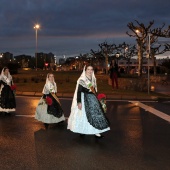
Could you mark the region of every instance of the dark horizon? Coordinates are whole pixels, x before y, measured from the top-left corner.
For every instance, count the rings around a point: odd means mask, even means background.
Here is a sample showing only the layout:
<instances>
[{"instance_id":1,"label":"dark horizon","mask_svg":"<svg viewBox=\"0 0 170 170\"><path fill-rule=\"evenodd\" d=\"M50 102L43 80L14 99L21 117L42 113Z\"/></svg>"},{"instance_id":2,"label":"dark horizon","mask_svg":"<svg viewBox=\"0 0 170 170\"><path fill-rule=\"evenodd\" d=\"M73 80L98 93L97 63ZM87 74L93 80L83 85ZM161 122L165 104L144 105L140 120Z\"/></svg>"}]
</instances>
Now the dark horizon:
<instances>
[{"instance_id":1,"label":"dark horizon","mask_svg":"<svg viewBox=\"0 0 170 170\"><path fill-rule=\"evenodd\" d=\"M59 58L64 55L67 57L71 56L75 56L80 54L89 53L91 49L98 50L99 48L98 44L105 42L119 44L124 42L132 44L135 44L135 39L130 37L125 32L129 31L127 24L136 20L147 25L150 21L154 20L155 22L154 27L160 27L164 22L166 28L170 25L169 10L170 2L163 0L160 2L155 2L154 0L148 1L145 0L141 2L132 0L125 2L122 0L117 1L108 0L104 1L100 0L85 0L87 1L72 0L68 1L64 0L51 0L47 2L46 0L24 0L13 0L12 2L9 0L1 0L0 4L1 6L0 16L1 20L0 27L0 51L1 53L9 51L11 53L15 56L24 54L33 56L36 50L35 39L35 31L33 27L36 23L40 24L41 28L38 32L38 52L42 52L47 53L51 52Z\"/></svg>"}]
</instances>

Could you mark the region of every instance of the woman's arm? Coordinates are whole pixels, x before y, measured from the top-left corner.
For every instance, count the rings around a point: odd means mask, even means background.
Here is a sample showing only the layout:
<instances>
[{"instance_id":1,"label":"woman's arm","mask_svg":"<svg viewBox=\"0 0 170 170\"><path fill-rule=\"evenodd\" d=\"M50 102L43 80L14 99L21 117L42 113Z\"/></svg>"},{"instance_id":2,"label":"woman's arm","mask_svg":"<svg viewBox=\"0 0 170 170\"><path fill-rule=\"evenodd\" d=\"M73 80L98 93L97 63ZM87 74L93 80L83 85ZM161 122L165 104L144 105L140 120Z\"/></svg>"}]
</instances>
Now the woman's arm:
<instances>
[{"instance_id":1,"label":"woman's arm","mask_svg":"<svg viewBox=\"0 0 170 170\"><path fill-rule=\"evenodd\" d=\"M81 96L81 92L89 92L89 89L86 88L79 84L77 92L77 104L79 109L81 110L82 106Z\"/></svg>"}]
</instances>

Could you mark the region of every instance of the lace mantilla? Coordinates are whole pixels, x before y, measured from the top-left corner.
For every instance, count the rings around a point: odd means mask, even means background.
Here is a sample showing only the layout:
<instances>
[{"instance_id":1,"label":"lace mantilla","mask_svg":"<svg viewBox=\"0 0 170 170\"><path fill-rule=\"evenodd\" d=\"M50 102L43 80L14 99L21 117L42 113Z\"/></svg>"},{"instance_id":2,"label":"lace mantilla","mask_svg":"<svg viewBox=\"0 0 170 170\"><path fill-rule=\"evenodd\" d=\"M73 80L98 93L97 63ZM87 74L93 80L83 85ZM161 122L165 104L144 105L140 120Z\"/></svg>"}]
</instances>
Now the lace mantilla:
<instances>
[{"instance_id":1,"label":"lace mantilla","mask_svg":"<svg viewBox=\"0 0 170 170\"><path fill-rule=\"evenodd\" d=\"M93 81L92 83L88 78L84 79L86 80L80 79L79 84L83 86L85 88L86 88L90 90L90 86L92 85L95 89L96 87L96 82Z\"/></svg>"}]
</instances>

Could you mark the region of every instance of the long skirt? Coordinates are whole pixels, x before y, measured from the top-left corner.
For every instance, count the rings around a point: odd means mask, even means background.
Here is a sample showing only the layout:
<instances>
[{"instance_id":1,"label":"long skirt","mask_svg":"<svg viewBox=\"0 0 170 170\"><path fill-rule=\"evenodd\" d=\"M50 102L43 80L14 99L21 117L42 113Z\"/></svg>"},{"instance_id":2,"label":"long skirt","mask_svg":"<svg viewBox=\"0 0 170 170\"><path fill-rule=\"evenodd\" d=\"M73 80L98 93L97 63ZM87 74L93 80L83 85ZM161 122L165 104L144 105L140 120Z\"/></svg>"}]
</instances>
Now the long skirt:
<instances>
[{"instance_id":1,"label":"long skirt","mask_svg":"<svg viewBox=\"0 0 170 170\"><path fill-rule=\"evenodd\" d=\"M82 93L81 94L82 108L80 111L77 107L73 109L72 110L68 120L68 126L67 128L71 130L73 132L83 134L95 134L104 132L110 130L109 123L106 117L105 116L102 108L101 105L94 94Z\"/></svg>"},{"instance_id":2,"label":"long skirt","mask_svg":"<svg viewBox=\"0 0 170 170\"><path fill-rule=\"evenodd\" d=\"M11 89L9 85L2 85L0 91L0 112L14 112L16 109L16 104L15 95L14 93Z\"/></svg>"},{"instance_id":3,"label":"long skirt","mask_svg":"<svg viewBox=\"0 0 170 170\"><path fill-rule=\"evenodd\" d=\"M37 105L35 115L35 119L44 123L52 124L53 123L57 123L65 120L65 119L62 108L61 107L60 103L59 103L51 96L50 96L52 99L52 105L48 106L45 100L46 99L41 98Z\"/></svg>"}]
</instances>

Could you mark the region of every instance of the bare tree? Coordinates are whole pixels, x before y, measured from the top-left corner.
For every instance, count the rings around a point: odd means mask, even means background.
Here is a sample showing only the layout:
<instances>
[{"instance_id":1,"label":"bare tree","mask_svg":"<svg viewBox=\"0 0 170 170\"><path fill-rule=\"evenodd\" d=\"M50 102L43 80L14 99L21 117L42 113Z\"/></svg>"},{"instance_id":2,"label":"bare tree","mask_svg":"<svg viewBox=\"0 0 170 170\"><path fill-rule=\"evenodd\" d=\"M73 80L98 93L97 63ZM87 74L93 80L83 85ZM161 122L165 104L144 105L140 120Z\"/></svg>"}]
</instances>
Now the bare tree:
<instances>
[{"instance_id":1,"label":"bare tree","mask_svg":"<svg viewBox=\"0 0 170 170\"><path fill-rule=\"evenodd\" d=\"M110 54L116 49L116 45L114 44L109 44L106 42L99 44L100 50L101 48L101 53L105 58L105 64L106 74L108 74L108 60L109 54Z\"/></svg>"},{"instance_id":2,"label":"bare tree","mask_svg":"<svg viewBox=\"0 0 170 170\"><path fill-rule=\"evenodd\" d=\"M137 55L137 50L136 45L126 44L125 42L121 44L120 43L117 49L118 52L119 50L120 54L123 54L123 58L126 60L127 60L128 65L127 69L127 73L129 73L130 69L130 66L129 68L131 58Z\"/></svg>"},{"instance_id":3,"label":"bare tree","mask_svg":"<svg viewBox=\"0 0 170 170\"><path fill-rule=\"evenodd\" d=\"M139 61L138 68L138 76L141 76L142 74L142 70L143 54L145 49L146 39L147 36L149 31L150 31L151 26L154 24L154 21L150 22L148 26L147 27L142 23L140 23L136 20L135 19L136 25L135 24L131 22L127 24L128 28L132 31L132 33L126 32L130 37L135 37L136 39L137 44L138 58L138 63Z\"/></svg>"},{"instance_id":4,"label":"bare tree","mask_svg":"<svg viewBox=\"0 0 170 170\"><path fill-rule=\"evenodd\" d=\"M150 56L152 60L154 68L154 75L158 74L157 73L156 66L156 57L154 56L161 54L166 53L164 52L170 51L170 44L166 43L164 44L159 44L157 47L151 46Z\"/></svg>"},{"instance_id":5,"label":"bare tree","mask_svg":"<svg viewBox=\"0 0 170 170\"><path fill-rule=\"evenodd\" d=\"M158 41L158 37L170 38L170 27L166 28L168 29L164 29L165 24L164 23L161 27L152 29L151 27L154 25L154 21L152 21L146 26L142 23L140 23L136 20L135 19L136 25L135 24L131 22L127 25L128 27L131 31L131 33L127 32L126 33L131 37L135 37L137 42L138 52L138 59L139 63L138 68L138 76L141 76L142 74L142 61L144 56L144 52L148 52L148 47L150 48L148 45L147 40L148 34L150 37L150 46ZM155 74L156 72L156 64L155 51L157 51L157 49L151 48L151 49L150 53L148 57L151 57L155 66ZM166 50L162 50L161 54L162 53L167 50L167 48L166 46ZM161 49L159 46L159 50Z\"/></svg>"}]
</instances>

